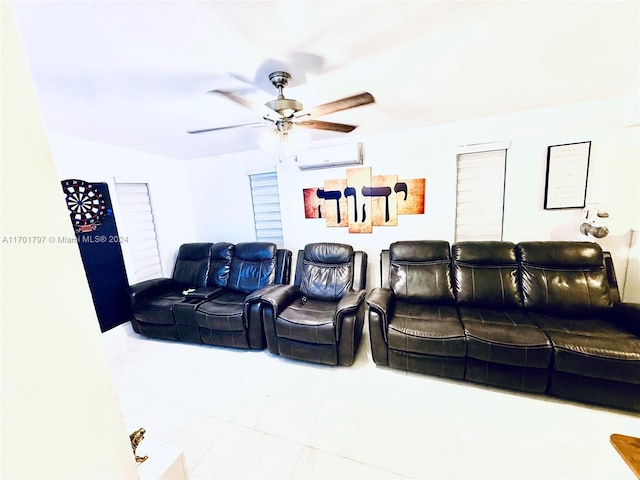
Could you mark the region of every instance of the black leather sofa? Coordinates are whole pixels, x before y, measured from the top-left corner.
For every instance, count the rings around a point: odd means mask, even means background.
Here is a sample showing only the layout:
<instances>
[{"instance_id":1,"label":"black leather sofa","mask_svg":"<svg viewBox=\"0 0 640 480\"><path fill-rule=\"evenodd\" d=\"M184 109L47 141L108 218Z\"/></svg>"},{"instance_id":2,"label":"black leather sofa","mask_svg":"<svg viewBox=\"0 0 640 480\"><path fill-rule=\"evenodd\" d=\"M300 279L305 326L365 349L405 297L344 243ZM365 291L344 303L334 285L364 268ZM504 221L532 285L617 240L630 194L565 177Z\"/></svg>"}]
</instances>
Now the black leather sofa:
<instances>
[{"instance_id":1,"label":"black leather sofa","mask_svg":"<svg viewBox=\"0 0 640 480\"><path fill-rule=\"evenodd\" d=\"M333 365L352 365L360 343L365 317L365 310L367 253L354 250L352 246L338 243L313 243L298 252L294 285L273 285L262 290L260 300L268 351L272 353L297 360Z\"/></svg>"},{"instance_id":2,"label":"black leather sofa","mask_svg":"<svg viewBox=\"0 0 640 480\"><path fill-rule=\"evenodd\" d=\"M263 349L265 345L262 320L257 303L262 289L274 284L288 284L290 280L291 252L285 249L278 249L275 244L264 242L251 242L232 244L227 242L183 244L179 249L172 277L144 281L129 287L133 312L132 325L135 332L154 338L249 349Z\"/></svg>"},{"instance_id":3,"label":"black leather sofa","mask_svg":"<svg viewBox=\"0 0 640 480\"><path fill-rule=\"evenodd\" d=\"M587 242L461 242L451 246L445 241L404 241L394 243L381 252L381 287L373 289L367 297L371 347L374 361L379 365L538 394L546 394L580 402L640 412L640 304L621 303L611 257L596 244Z\"/></svg>"}]
</instances>

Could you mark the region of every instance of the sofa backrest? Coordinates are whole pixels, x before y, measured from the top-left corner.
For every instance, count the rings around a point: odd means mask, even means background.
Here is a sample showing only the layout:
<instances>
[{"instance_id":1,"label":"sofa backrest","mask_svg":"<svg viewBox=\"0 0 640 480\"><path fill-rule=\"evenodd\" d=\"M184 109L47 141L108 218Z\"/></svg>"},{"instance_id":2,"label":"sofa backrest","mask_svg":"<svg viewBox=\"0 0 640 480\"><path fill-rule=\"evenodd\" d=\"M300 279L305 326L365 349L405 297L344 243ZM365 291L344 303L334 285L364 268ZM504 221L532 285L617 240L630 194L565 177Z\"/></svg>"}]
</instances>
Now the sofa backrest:
<instances>
[{"instance_id":1,"label":"sofa backrest","mask_svg":"<svg viewBox=\"0 0 640 480\"><path fill-rule=\"evenodd\" d=\"M489 241L468 241L456 243L452 247L454 290L457 304L484 308L511 309L522 307L516 250L516 245L511 242Z\"/></svg>"},{"instance_id":2,"label":"sofa backrest","mask_svg":"<svg viewBox=\"0 0 640 480\"><path fill-rule=\"evenodd\" d=\"M602 249L598 244L590 242L549 241L545 242L522 242L517 245L517 254L520 270L523 301L525 308L544 313L553 313L571 316L600 314L612 308L612 303Z\"/></svg>"},{"instance_id":3,"label":"sofa backrest","mask_svg":"<svg viewBox=\"0 0 640 480\"><path fill-rule=\"evenodd\" d=\"M231 261L227 288L238 291L249 293L275 282L276 274L277 252L277 246L269 242L247 242L235 244L232 260Z\"/></svg>"},{"instance_id":4,"label":"sofa backrest","mask_svg":"<svg viewBox=\"0 0 640 480\"><path fill-rule=\"evenodd\" d=\"M338 243L321 242L306 245L304 249L299 251L296 269L296 276L294 284L300 287L301 294L310 298L332 301L338 300L351 290L360 290L365 288L367 258L364 252L356 251L349 245Z\"/></svg>"},{"instance_id":5,"label":"sofa backrest","mask_svg":"<svg viewBox=\"0 0 640 480\"><path fill-rule=\"evenodd\" d=\"M212 243L188 243L180 246L173 272L173 278L181 288L198 288L206 285L209 271L209 265Z\"/></svg>"},{"instance_id":6,"label":"sofa backrest","mask_svg":"<svg viewBox=\"0 0 640 480\"><path fill-rule=\"evenodd\" d=\"M209 273L207 282L207 286L212 287L226 287L228 283L230 268L235 246L231 243L225 242L217 242L212 245L211 254Z\"/></svg>"},{"instance_id":7,"label":"sofa backrest","mask_svg":"<svg viewBox=\"0 0 640 480\"><path fill-rule=\"evenodd\" d=\"M449 243L445 241L433 240L423 240L419 241L399 241L391 244L388 253L389 258L388 283L397 298L410 302L423 303L454 303L454 297L451 278L451 260Z\"/></svg>"}]
</instances>

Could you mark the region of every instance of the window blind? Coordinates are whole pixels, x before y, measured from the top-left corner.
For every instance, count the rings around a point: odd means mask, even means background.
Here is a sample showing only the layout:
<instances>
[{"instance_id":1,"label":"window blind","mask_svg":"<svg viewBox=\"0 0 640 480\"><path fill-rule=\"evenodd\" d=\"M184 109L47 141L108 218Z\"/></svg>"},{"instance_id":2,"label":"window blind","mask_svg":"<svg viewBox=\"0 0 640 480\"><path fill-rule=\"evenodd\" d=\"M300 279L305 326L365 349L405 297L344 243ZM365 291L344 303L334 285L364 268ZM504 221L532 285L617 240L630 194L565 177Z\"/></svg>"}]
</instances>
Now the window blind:
<instances>
[{"instance_id":1,"label":"window blind","mask_svg":"<svg viewBox=\"0 0 640 480\"><path fill-rule=\"evenodd\" d=\"M253 207L256 241L272 242L279 247L284 247L280 205L277 174L274 170L270 172L258 173L249 174Z\"/></svg>"},{"instance_id":2,"label":"window blind","mask_svg":"<svg viewBox=\"0 0 640 480\"><path fill-rule=\"evenodd\" d=\"M133 264L133 272L135 276L135 282L162 277L162 271L154 220L147 183L116 183L116 190L121 212L122 221L127 239L126 246L128 256Z\"/></svg>"},{"instance_id":3,"label":"window blind","mask_svg":"<svg viewBox=\"0 0 640 480\"><path fill-rule=\"evenodd\" d=\"M507 149L496 150L473 153L458 154L457 159L457 183L456 216L455 241L476 240L502 240L503 231L504 191Z\"/></svg>"}]
</instances>

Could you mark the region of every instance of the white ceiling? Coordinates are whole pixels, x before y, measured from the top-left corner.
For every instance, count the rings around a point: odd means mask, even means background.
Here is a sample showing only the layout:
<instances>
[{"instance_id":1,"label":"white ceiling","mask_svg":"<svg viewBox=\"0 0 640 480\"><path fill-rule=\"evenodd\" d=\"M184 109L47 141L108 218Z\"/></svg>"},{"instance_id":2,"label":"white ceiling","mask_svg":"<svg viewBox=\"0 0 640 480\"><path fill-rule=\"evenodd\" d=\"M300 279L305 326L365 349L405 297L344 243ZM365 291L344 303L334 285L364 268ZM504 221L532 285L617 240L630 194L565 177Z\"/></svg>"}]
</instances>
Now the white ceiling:
<instances>
[{"instance_id":1,"label":"white ceiling","mask_svg":"<svg viewBox=\"0 0 640 480\"><path fill-rule=\"evenodd\" d=\"M293 74L292 84L284 93L308 107L369 90L377 103L321 117L325 120L360 125L351 135L403 129L637 92L640 84L640 2L582 1L559 2L403 1L69 1L10 1L32 70L47 130L180 159L194 158L257 148L255 141L260 129L246 127L191 136L185 131L259 121L260 115L223 97L205 93L213 89L232 89L261 104L277 96L267 77L271 71L283 69ZM313 139L334 139L346 134L311 131Z\"/></svg>"}]
</instances>

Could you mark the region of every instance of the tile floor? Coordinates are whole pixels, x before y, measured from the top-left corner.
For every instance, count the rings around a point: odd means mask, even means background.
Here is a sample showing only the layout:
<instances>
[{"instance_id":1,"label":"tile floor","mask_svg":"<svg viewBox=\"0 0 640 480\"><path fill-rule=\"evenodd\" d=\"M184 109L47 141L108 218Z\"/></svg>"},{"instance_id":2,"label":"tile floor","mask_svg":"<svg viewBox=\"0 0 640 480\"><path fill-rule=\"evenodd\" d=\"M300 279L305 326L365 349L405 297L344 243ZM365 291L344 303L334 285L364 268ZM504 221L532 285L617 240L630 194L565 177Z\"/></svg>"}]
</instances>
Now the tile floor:
<instances>
[{"instance_id":1,"label":"tile floor","mask_svg":"<svg viewBox=\"0 0 640 480\"><path fill-rule=\"evenodd\" d=\"M128 432L144 426L148 436L183 451L191 479L318 479L415 479L430 478L513 479L570 478L633 479L633 474L608 441L611 433L640 436L640 416L539 397L518 395L511 392L377 367L372 361L366 329L356 362L352 367L327 367L284 359L264 351L247 351L153 340L135 334L128 323L103 334Z\"/></svg>"}]
</instances>

